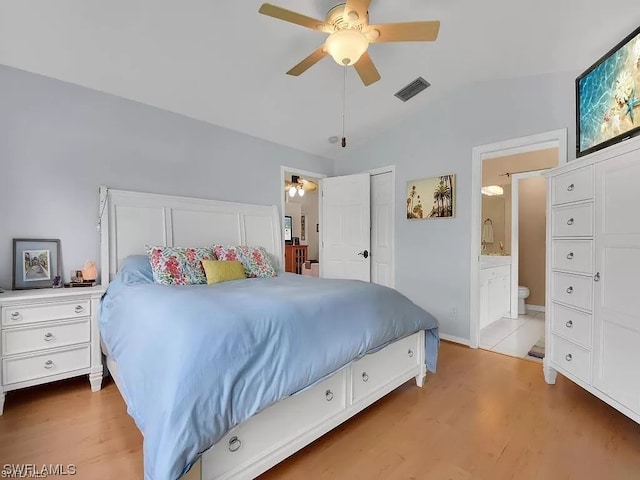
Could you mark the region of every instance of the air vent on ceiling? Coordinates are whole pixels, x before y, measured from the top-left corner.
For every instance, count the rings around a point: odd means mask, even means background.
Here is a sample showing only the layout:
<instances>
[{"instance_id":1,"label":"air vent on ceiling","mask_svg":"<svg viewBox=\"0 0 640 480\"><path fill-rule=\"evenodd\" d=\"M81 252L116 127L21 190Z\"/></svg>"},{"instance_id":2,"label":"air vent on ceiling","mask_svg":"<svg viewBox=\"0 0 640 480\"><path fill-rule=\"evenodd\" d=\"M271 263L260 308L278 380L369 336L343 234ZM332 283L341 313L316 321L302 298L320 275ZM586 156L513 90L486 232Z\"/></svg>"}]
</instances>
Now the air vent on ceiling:
<instances>
[{"instance_id":1,"label":"air vent on ceiling","mask_svg":"<svg viewBox=\"0 0 640 480\"><path fill-rule=\"evenodd\" d=\"M396 93L395 96L404 102L408 101L410 99L430 86L430 83L423 78L419 76L418 78Z\"/></svg>"}]
</instances>

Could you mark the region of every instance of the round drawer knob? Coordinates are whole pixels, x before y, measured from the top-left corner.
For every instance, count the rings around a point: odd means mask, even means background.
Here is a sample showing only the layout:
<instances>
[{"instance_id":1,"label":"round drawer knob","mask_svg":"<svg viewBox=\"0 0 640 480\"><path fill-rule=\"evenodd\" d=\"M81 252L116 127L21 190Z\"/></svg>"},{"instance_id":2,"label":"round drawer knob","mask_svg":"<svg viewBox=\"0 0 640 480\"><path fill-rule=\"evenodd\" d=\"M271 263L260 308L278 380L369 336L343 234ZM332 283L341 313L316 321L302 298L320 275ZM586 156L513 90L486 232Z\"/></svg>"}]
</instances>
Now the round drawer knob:
<instances>
[{"instance_id":1,"label":"round drawer knob","mask_svg":"<svg viewBox=\"0 0 640 480\"><path fill-rule=\"evenodd\" d=\"M573 219L575 218L569 218L567 221L567 225L573 225L575 220Z\"/></svg>"},{"instance_id":2,"label":"round drawer knob","mask_svg":"<svg viewBox=\"0 0 640 480\"><path fill-rule=\"evenodd\" d=\"M565 357L566 361L570 362L571 360L572 362L572 354L567 354Z\"/></svg>"},{"instance_id":3,"label":"round drawer knob","mask_svg":"<svg viewBox=\"0 0 640 480\"><path fill-rule=\"evenodd\" d=\"M332 391L330 390L326 390L325 396L327 401L332 401L332 400L334 397L334 395Z\"/></svg>"},{"instance_id":4,"label":"round drawer knob","mask_svg":"<svg viewBox=\"0 0 640 480\"><path fill-rule=\"evenodd\" d=\"M411 359L414 355L414 354L413 350L409 349L408 351L408 355Z\"/></svg>"},{"instance_id":5,"label":"round drawer knob","mask_svg":"<svg viewBox=\"0 0 640 480\"><path fill-rule=\"evenodd\" d=\"M574 190L575 186L573 183L571 184L567 187L567 191L571 192L572 191Z\"/></svg>"},{"instance_id":6,"label":"round drawer knob","mask_svg":"<svg viewBox=\"0 0 640 480\"><path fill-rule=\"evenodd\" d=\"M241 440L236 436L233 436L229 441L228 447L230 452L235 452L239 450L241 448L242 444Z\"/></svg>"},{"instance_id":7,"label":"round drawer knob","mask_svg":"<svg viewBox=\"0 0 640 480\"><path fill-rule=\"evenodd\" d=\"M572 260L574 258L574 254L575 253L571 252L567 254L566 257L568 260Z\"/></svg>"},{"instance_id":8,"label":"round drawer knob","mask_svg":"<svg viewBox=\"0 0 640 480\"><path fill-rule=\"evenodd\" d=\"M572 320L570 320L566 322L566 327L568 328L572 328L573 324Z\"/></svg>"},{"instance_id":9,"label":"round drawer knob","mask_svg":"<svg viewBox=\"0 0 640 480\"><path fill-rule=\"evenodd\" d=\"M365 372L362 373L362 378L363 382L367 382L369 379L369 377L367 373Z\"/></svg>"},{"instance_id":10,"label":"round drawer knob","mask_svg":"<svg viewBox=\"0 0 640 480\"><path fill-rule=\"evenodd\" d=\"M573 292L573 288L574 287L570 286L566 289L566 291L568 294L572 294Z\"/></svg>"},{"instance_id":11,"label":"round drawer knob","mask_svg":"<svg viewBox=\"0 0 640 480\"><path fill-rule=\"evenodd\" d=\"M54 367L55 365L53 361L51 360L47 360L44 365L45 370L46 369L50 369Z\"/></svg>"},{"instance_id":12,"label":"round drawer knob","mask_svg":"<svg viewBox=\"0 0 640 480\"><path fill-rule=\"evenodd\" d=\"M54 335L51 333L46 333L44 336L44 340L47 342L49 342L53 340L54 339Z\"/></svg>"},{"instance_id":13,"label":"round drawer knob","mask_svg":"<svg viewBox=\"0 0 640 480\"><path fill-rule=\"evenodd\" d=\"M80 305L77 305L74 310L75 310L76 313L82 313L84 311L84 307Z\"/></svg>"}]
</instances>

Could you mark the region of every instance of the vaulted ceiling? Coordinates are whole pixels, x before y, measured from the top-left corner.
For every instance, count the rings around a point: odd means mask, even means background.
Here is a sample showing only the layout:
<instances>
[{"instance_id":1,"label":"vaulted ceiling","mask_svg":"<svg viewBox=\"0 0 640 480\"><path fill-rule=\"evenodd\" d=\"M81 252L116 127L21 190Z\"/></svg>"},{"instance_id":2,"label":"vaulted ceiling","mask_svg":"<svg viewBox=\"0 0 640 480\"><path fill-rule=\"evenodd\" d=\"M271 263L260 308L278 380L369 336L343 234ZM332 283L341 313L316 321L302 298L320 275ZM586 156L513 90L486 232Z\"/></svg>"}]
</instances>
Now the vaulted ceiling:
<instances>
[{"instance_id":1,"label":"vaulted ceiling","mask_svg":"<svg viewBox=\"0 0 640 480\"><path fill-rule=\"evenodd\" d=\"M328 137L341 135L343 69L328 57L297 78L284 73L323 43L326 35L257 14L262 1L176 0L1 0L0 5L0 63L109 93L333 159L341 153L339 144L329 144ZM440 36L435 43L396 43L371 45L369 51L383 79L369 87L364 87L351 67L347 72L346 128L351 145L358 145L421 110L428 109L429 102L476 82L554 72L584 70L640 23L640 9L636 0L620 0L614 3L578 0L373 0L369 10L372 23L430 20L441 20ZM322 20L337 0L271 0L276 4ZM401 103L393 94L420 75L433 85L408 103Z\"/></svg>"}]
</instances>

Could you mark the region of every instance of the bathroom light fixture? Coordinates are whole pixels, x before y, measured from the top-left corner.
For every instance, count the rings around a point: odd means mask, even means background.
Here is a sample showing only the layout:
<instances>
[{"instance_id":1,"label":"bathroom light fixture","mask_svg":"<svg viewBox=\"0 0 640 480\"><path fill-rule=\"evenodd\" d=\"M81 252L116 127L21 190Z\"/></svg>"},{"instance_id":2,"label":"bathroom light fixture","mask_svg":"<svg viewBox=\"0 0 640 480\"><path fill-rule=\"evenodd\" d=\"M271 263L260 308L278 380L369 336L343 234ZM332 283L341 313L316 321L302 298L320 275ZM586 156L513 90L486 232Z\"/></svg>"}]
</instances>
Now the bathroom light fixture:
<instances>
[{"instance_id":1,"label":"bathroom light fixture","mask_svg":"<svg viewBox=\"0 0 640 480\"><path fill-rule=\"evenodd\" d=\"M480 192L484 195L489 196L496 196L503 195L504 191L502 187L495 185L491 186L482 187Z\"/></svg>"}]
</instances>

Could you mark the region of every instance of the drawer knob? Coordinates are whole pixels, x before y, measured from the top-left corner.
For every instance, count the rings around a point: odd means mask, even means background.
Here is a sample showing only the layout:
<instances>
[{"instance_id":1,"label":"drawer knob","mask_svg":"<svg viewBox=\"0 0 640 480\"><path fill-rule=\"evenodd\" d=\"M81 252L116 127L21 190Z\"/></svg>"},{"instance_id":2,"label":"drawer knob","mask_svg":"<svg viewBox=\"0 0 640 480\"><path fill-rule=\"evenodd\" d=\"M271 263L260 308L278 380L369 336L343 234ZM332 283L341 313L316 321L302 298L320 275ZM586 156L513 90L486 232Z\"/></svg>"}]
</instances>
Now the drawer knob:
<instances>
[{"instance_id":1,"label":"drawer knob","mask_svg":"<svg viewBox=\"0 0 640 480\"><path fill-rule=\"evenodd\" d=\"M365 372L362 373L362 378L363 382L367 382L369 378L368 374Z\"/></svg>"},{"instance_id":2,"label":"drawer knob","mask_svg":"<svg viewBox=\"0 0 640 480\"><path fill-rule=\"evenodd\" d=\"M572 320L570 320L566 322L566 327L568 328L572 328L573 324Z\"/></svg>"},{"instance_id":3,"label":"drawer knob","mask_svg":"<svg viewBox=\"0 0 640 480\"><path fill-rule=\"evenodd\" d=\"M571 355L570 353L565 356L566 361L568 361L568 362L572 361L572 353Z\"/></svg>"},{"instance_id":4,"label":"drawer knob","mask_svg":"<svg viewBox=\"0 0 640 480\"><path fill-rule=\"evenodd\" d=\"M409 349L408 351L408 355L411 359L414 355L414 354L413 350Z\"/></svg>"},{"instance_id":5,"label":"drawer knob","mask_svg":"<svg viewBox=\"0 0 640 480\"><path fill-rule=\"evenodd\" d=\"M567 225L571 226L572 225L574 224L574 218L569 218L567 221Z\"/></svg>"},{"instance_id":6,"label":"drawer knob","mask_svg":"<svg viewBox=\"0 0 640 480\"><path fill-rule=\"evenodd\" d=\"M599 282L600 278L600 274L601 273L597 272L594 277L594 280L595 282Z\"/></svg>"},{"instance_id":7,"label":"drawer knob","mask_svg":"<svg viewBox=\"0 0 640 480\"><path fill-rule=\"evenodd\" d=\"M54 339L54 335L51 333L46 333L44 336L44 340L47 342L52 341Z\"/></svg>"},{"instance_id":8,"label":"drawer knob","mask_svg":"<svg viewBox=\"0 0 640 480\"><path fill-rule=\"evenodd\" d=\"M18 311L16 311L11 313L11 319L15 321L19 320L23 317L21 317L21 313Z\"/></svg>"},{"instance_id":9,"label":"drawer knob","mask_svg":"<svg viewBox=\"0 0 640 480\"><path fill-rule=\"evenodd\" d=\"M230 452L235 452L239 450L241 448L242 444L241 440L236 436L233 436L229 441L228 447Z\"/></svg>"},{"instance_id":10,"label":"drawer knob","mask_svg":"<svg viewBox=\"0 0 640 480\"><path fill-rule=\"evenodd\" d=\"M572 191L574 190L575 186L573 183L571 184L567 187L567 191L571 192Z\"/></svg>"},{"instance_id":11,"label":"drawer knob","mask_svg":"<svg viewBox=\"0 0 640 480\"><path fill-rule=\"evenodd\" d=\"M326 390L325 396L327 401L331 402L334 397L334 395L332 391L330 390Z\"/></svg>"},{"instance_id":12,"label":"drawer knob","mask_svg":"<svg viewBox=\"0 0 640 480\"><path fill-rule=\"evenodd\" d=\"M51 360L47 360L44 365L45 370L46 369L50 369L54 367L55 365L53 361Z\"/></svg>"},{"instance_id":13,"label":"drawer knob","mask_svg":"<svg viewBox=\"0 0 640 480\"><path fill-rule=\"evenodd\" d=\"M574 287L570 286L566 289L566 291L568 294L572 294L573 292L573 288Z\"/></svg>"},{"instance_id":14,"label":"drawer knob","mask_svg":"<svg viewBox=\"0 0 640 480\"><path fill-rule=\"evenodd\" d=\"M75 312L78 313L82 313L84 311L84 307L80 305L77 305L75 308Z\"/></svg>"},{"instance_id":15,"label":"drawer knob","mask_svg":"<svg viewBox=\"0 0 640 480\"><path fill-rule=\"evenodd\" d=\"M574 254L575 253L571 252L567 254L566 257L568 260L572 260L574 258Z\"/></svg>"}]
</instances>

